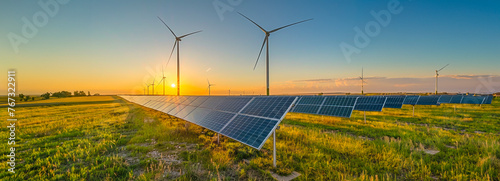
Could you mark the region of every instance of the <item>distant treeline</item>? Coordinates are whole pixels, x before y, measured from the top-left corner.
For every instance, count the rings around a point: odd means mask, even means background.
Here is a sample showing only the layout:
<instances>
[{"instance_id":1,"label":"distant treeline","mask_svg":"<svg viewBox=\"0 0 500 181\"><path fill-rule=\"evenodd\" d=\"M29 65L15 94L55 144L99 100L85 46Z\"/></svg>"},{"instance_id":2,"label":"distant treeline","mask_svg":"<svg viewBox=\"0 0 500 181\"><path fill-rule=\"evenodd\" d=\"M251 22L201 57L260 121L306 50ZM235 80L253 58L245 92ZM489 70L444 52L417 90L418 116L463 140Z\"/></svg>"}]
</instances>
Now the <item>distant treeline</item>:
<instances>
[{"instance_id":1,"label":"distant treeline","mask_svg":"<svg viewBox=\"0 0 500 181\"><path fill-rule=\"evenodd\" d=\"M67 91L61 91L59 92L50 93L48 92L46 93L41 95L41 97L45 99L49 99L51 97L63 98L66 97L78 97L87 96L91 96L90 90L89 92L88 90L86 94L85 91L74 91L73 94L71 92ZM96 96L100 95L97 93L93 95Z\"/></svg>"},{"instance_id":2,"label":"distant treeline","mask_svg":"<svg viewBox=\"0 0 500 181\"><path fill-rule=\"evenodd\" d=\"M91 96L90 90L89 92L88 90L86 94L85 91L75 91L72 93L68 91L58 91L60 92L55 92L53 93L47 92L39 96L43 99L48 99L51 97L63 98L66 97L74 97ZM36 96L32 96L21 94L18 95L20 101L34 101ZM96 93L92 96L97 96L101 95L99 93Z\"/></svg>"}]
</instances>

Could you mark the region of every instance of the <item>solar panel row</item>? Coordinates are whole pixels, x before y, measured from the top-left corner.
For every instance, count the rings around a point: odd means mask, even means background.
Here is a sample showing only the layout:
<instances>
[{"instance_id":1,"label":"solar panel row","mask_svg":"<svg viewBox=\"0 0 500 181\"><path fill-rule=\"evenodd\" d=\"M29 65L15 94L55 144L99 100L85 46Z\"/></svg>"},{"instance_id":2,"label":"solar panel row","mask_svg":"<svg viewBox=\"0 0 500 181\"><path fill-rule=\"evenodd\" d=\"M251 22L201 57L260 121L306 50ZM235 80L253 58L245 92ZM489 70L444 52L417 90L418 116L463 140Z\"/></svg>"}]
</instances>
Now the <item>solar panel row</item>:
<instances>
[{"instance_id":1,"label":"solar panel row","mask_svg":"<svg viewBox=\"0 0 500 181\"><path fill-rule=\"evenodd\" d=\"M401 109L405 100L407 96L384 96L387 97L386 104L385 102L384 108L394 108Z\"/></svg>"},{"instance_id":2,"label":"solar panel row","mask_svg":"<svg viewBox=\"0 0 500 181\"><path fill-rule=\"evenodd\" d=\"M267 139L276 128L298 97L290 96L243 97L213 96L211 97L201 96L120 96L127 100L149 108L157 110L185 120L216 132L236 140L242 143L257 149L261 148Z\"/></svg>"},{"instance_id":3,"label":"solar panel row","mask_svg":"<svg viewBox=\"0 0 500 181\"><path fill-rule=\"evenodd\" d=\"M484 101L486 97L482 96L463 96L463 98L461 102L461 104L483 104Z\"/></svg>"},{"instance_id":4,"label":"solar panel row","mask_svg":"<svg viewBox=\"0 0 500 181\"><path fill-rule=\"evenodd\" d=\"M355 105L354 110L363 111L374 111L381 112L386 102L387 98L388 97L380 96L360 96L357 101Z\"/></svg>"},{"instance_id":5,"label":"solar panel row","mask_svg":"<svg viewBox=\"0 0 500 181\"><path fill-rule=\"evenodd\" d=\"M304 96L300 97L293 109L290 112L304 113L313 114L333 116L340 117L350 118L358 97L352 96Z\"/></svg>"},{"instance_id":6,"label":"solar panel row","mask_svg":"<svg viewBox=\"0 0 500 181\"><path fill-rule=\"evenodd\" d=\"M416 105L439 105L438 101L440 98L440 96L420 96L420 97L417 102Z\"/></svg>"},{"instance_id":7,"label":"solar panel row","mask_svg":"<svg viewBox=\"0 0 500 181\"><path fill-rule=\"evenodd\" d=\"M414 105L416 105L421 96L417 95L410 95L408 96L407 96L403 104Z\"/></svg>"}]
</instances>

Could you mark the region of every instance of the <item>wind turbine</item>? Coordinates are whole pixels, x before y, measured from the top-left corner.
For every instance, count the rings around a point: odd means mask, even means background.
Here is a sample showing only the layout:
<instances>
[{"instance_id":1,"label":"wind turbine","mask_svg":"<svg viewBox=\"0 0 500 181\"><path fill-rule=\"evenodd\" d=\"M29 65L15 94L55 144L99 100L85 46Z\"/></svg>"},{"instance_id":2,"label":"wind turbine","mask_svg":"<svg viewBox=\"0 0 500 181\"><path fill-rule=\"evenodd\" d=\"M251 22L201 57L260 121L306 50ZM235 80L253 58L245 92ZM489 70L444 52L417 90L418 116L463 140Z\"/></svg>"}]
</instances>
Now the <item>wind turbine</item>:
<instances>
[{"instance_id":1,"label":"wind turbine","mask_svg":"<svg viewBox=\"0 0 500 181\"><path fill-rule=\"evenodd\" d=\"M311 20L313 19L309 19L301 21L284 26L274 29L270 31L267 31L255 22L249 18L242 14L238 12L239 14L254 24L259 28L265 33L265 37L259 53L258 57L254 66L254 71L255 69L261 54L265 44L266 46L266 84L267 88L266 91L267 96L269 96L269 38L270 34L287 27L304 22Z\"/></svg>"},{"instance_id":2,"label":"wind turbine","mask_svg":"<svg viewBox=\"0 0 500 181\"><path fill-rule=\"evenodd\" d=\"M448 66L450 64L448 64L446 65L440 69L435 71L436 73L436 78L435 93L437 96L438 92L438 82L439 72Z\"/></svg>"},{"instance_id":3,"label":"wind turbine","mask_svg":"<svg viewBox=\"0 0 500 181\"><path fill-rule=\"evenodd\" d=\"M180 36L178 37L168 25L159 17L157 18L168 28L175 38L176 39L167 63L167 66L173 53L175 48L177 47L177 86L177 96L181 95L180 94L180 70L179 51L179 46L180 42L182 39L183 38L193 34L201 32L201 30Z\"/></svg>"},{"instance_id":4,"label":"wind turbine","mask_svg":"<svg viewBox=\"0 0 500 181\"><path fill-rule=\"evenodd\" d=\"M155 93L154 90L155 86L154 88L156 78L156 76L153 80L152 85L151 83L152 89L152 95L156 94Z\"/></svg>"},{"instance_id":5,"label":"wind turbine","mask_svg":"<svg viewBox=\"0 0 500 181\"><path fill-rule=\"evenodd\" d=\"M150 85L146 83L145 84L147 88L147 94L145 95L149 95L149 87Z\"/></svg>"},{"instance_id":6,"label":"wind turbine","mask_svg":"<svg viewBox=\"0 0 500 181\"><path fill-rule=\"evenodd\" d=\"M164 69L162 64L162 78L158 83L159 86L160 84L163 80L163 95L165 95L165 80L166 78L164 74Z\"/></svg>"},{"instance_id":7,"label":"wind turbine","mask_svg":"<svg viewBox=\"0 0 500 181\"><path fill-rule=\"evenodd\" d=\"M361 94L364 95L364 82L365 84L364 77L364 70L362 67L362 73L361 77L359 77L361 81L362 87Z\"/></svg>"},{"instance_id":8,"label":"wind turbine","mask_svg":"<svg viewBox=\"0 0 500 181\"><path fill-rule=\"evenodd\" d=\"M208 88L207 86L209 96L210 96L211 86L215 86L215 84L210 84L209 80L207 79L208 84Z\"/></svg>"}]
</instances>

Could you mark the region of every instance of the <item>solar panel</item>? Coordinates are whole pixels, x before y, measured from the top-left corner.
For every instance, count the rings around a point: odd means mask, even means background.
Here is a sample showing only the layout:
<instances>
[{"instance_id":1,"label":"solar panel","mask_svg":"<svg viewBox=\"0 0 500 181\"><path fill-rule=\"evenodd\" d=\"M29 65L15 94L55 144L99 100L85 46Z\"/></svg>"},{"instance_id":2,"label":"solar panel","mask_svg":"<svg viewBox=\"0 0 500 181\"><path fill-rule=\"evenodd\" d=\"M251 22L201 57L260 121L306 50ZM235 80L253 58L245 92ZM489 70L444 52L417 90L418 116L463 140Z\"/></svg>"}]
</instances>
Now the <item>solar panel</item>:
<instances>
[{"instance_id":1,"label":"solar panel","mask_svg":"<svg viewBox=\"0 0 500 181\"><path fill-rule=\"evenodd\" d=\"M416 105L421 96L417 95L409 95L411 96L407 96L403 103L404 104L412 105Z\"/></svg>"},{"instance_id":2,"label":"solar panel","mask_svg":"<svg viewBox=\"0 0 500 181\"><path fill-rule=\"evenodd\" d=\"M384 96L387 97L387 100L384 106L384 108L394 108L401 109L403 105L403 103L406 98L406 96Z\"/></svg>"},{"instance_id":3,"label":"solar panel","mask_svg":"<svg viewBox=\"0 0 500 181\"><path fill-rule=\"evenodd\" d=\"M453 96L451 95L441 95L441 96L438 101L439 104L447 103L451 103L450 102Z\"/></svg>"},{"instance_id":4,"label":"solar panel","mask_svg":"<svg viewBox=\"0 0 500 181\"><path fill-rule=\"evenodd\" d=\"M296 104L291 112L292 112L323 115L350 118L356 102L358 98L354 96L302 96Z\"/></svg>"},{"instance_id":5,"label":"solar panel","mask_svg":"<svg viewBox=\"0 0 500 181\"><path fill-rule=\"evenodd\" d=\"M452 104L459 104L461 103L464 96L460 95L453 95L449 103Z\"/></svg>"},{"instance_id":6,"label":"solar panel","mask_svg":"<svg viewBox=\"0 0 500 181\"><path fill-rule=\"evenodd\" d=\"M319 108L322 106L320 105L295 105L292 111L291 112L301 113L312 114L318 114Z\"/></svg>"},{"instance_id":7,"label":"solar panel","mask_svg":"<svg viewBox=\"0 0 500 181\"><path fill-rule=\"evenodd\" d=\"M234 139L253 148L260 149L264 143L296 101L298 97L286 96L245 97L212 96L214 97L196 96L121 96L126 100L133 102L146 107L150 107L157 110L193 123Z\"/></svg>"},{"instance_id":8,"label":"solar panel","mask_svg":"<svg viewBox=\"0 0 500 181\"><path fill-rule=\"evenodd\" d=\"M286 114L288 111L289 106L286 105L290 105L295 101L296 97L282 96L277 96L275 97L270 97L272 98L264 97L255 97L241 112L241 114L245 114L250 115L270 118L277 119L282 119L282 116Z\"/></svg>"},{"instance_id":9,"label":"solar panel","mask_svg":"<svg viewBox=\"0 0 500 181\"><path fill-rule=\"evenodd\" d=\"M484 104L491 104L493 99L493 95L486 95L488 96L484 96L486 97L483 103Z\"/></svg>"},{"instance_id":10,"label":"solar panel","mask_svg":"<svg viewBox=\"0 0 500 181\"><path fill-rule=\"evenodd\" d=\"M180 111L176 114L176 117L183 118L185 117L189 114L194 110L197 108L193 106L186 106L185 108Z\"/></svg>"},{"instance_id":11,"label":"solar panel","mask_svg":"<svg viewBox=\"0 0 500 181\"><path fill-rule=\"evenodd\" d=\"M322 115L326 115L340 117L350 118L352 114L354 107L355 106L349 107L330 106L322 106L321 109L318 114Z\"/></svg>"},{"instance_id":12,"label":"solar panel","mask_svg":"<svg viewBox=\"0 0 500 181\"><path fill-rule=\"evenodd\" d=\"M206 128L216 132L220 132L223 127L236 115L235 113L231 113L216 111L210 111L203 119L195 120L192 122L198 125Z\"/></svg>"},{"instance_id":13,"label":"solar panel","mask_svg":"<svg viewBox=\"0 0 500 181\"><path fill-rule=\"evenodd\" d=\"M248 116L243 115L239 115L233 120L226 125L220 133L226 136L234 139L239 140L243 143L255 148L261 148L265 142L279 122L275 120L268 119Z\"/></svg>"},{"instance_id":14,"label":"solar panel","mask_svg":"<svg viewBox=\"0 0 500 181\"><path fill-rule=\"evenodd\" d=\"M359 96L354 108L354 110L363 111L374 111L381 112L384 106L387 99L386 97L380 96Z\"/></svg>"},{"instance_id":15,"label":"solar panel","mask_svg":"<svg viewBox=\"0 0 500 181\"><path fill-rule=\"evenodd\" d=\"M484 101L486 97L480 96L464 96L462 100L461 104L483 104Z\"/></svg>"},{"instance_id":16,"label":"solar panel","mask_svg":"<svg viewBox=\"0 0 500 181\"><path fill-rule=\"evenodd\" d=\"M213 96L215 97L210 97L202 103L199 107L210 108L214 108L221 104L224 101L225 97L219 97Z\"/></svg>"},{"instance_id":17,"label":"solar panel","mask_svg":"<svg viewBox=\"0 0 500 181\"><path fill-rule=\"evenodd\" d=\"M252 98L253 97L227 97L218 105L213 109L217 110L226 111L236 113L240 111Z\"/></svg>"},{"instance_id":18,"label":"solar panel","mask_svg":"<svg viewBox=\"0 0 500 181\"><path fill-rule=\"evenodd\" d=\"M416 105L439 105L438 101L440 98L440 96L421 96L418 101Z\"/></svg>"}]
</instances>

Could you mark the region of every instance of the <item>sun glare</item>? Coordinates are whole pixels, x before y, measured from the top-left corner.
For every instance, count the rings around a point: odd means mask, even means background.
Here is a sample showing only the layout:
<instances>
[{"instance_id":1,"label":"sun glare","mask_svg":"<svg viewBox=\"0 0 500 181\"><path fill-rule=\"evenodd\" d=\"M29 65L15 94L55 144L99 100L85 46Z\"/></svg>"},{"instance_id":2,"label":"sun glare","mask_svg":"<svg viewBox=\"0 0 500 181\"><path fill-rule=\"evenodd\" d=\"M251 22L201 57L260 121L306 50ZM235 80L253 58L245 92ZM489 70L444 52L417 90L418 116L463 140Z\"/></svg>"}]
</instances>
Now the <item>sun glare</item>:
<instances>
[{"instance_id":1,"label":"sun glare","mask_svg":"<svg viewBox=\"0 0 500 181\"><path fill-rule=\"evenodd\" d=\"M175 88L177 86L175 84L171 84L171 87Z\"/></svg>"}]
</instances>

